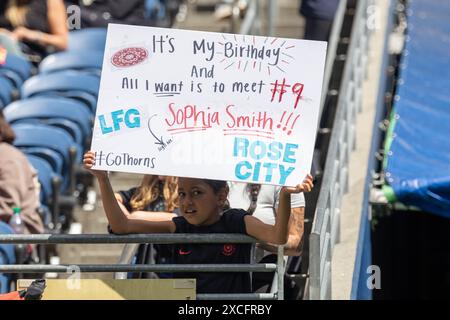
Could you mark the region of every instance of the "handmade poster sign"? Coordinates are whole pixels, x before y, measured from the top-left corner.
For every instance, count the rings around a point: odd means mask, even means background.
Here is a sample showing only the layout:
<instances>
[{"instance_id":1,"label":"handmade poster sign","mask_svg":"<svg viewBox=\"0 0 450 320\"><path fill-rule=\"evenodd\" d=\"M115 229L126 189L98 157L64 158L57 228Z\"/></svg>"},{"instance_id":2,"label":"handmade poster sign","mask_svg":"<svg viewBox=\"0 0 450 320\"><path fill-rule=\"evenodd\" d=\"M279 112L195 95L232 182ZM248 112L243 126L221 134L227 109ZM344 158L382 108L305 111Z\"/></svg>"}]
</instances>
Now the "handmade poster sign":
<instances>
[{"instance_id":1,"label":"handmade poster sign","mask_svg":"<svg viewBox=\"0 0 450 320\"><path fill-rule=\"evenodd\" d=\"M316 133L326 50L325 42L179 30L109 24L95 123L92 148L96 153L96 168L104 170L226 180L277 185L295 185L301 182L310 169Z\"/></svg>"}]
</instances>

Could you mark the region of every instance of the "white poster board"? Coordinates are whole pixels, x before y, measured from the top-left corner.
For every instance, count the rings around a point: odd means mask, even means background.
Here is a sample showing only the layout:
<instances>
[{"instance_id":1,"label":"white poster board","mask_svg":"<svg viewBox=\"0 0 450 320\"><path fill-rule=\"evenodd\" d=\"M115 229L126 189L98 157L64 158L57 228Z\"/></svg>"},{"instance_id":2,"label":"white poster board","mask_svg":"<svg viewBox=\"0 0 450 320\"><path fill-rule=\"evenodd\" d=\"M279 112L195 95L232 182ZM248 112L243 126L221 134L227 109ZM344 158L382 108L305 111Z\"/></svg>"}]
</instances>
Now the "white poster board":
<instances>
[{"instance_id":1,"label":"white poster board","mask_svg":"<svg viewBox=\"0 0 450 320\"><path fill-rule=\"evenodd\" d=\"M91 149L97 153L96 168L115 171L213 179L290 186L300 183L310 170L317 126L326 51L326 42L192 31L109 24Z\"/></svg>"}]
</instances>

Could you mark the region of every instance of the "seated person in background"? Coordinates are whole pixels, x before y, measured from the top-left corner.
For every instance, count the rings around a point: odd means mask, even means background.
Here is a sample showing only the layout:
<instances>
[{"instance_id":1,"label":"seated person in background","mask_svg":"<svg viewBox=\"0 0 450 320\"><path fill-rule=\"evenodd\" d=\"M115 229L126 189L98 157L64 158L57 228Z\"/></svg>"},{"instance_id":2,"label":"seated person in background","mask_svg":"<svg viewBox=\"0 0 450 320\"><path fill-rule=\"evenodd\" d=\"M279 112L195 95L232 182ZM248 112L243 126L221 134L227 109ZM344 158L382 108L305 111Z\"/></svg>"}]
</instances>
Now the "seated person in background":
<instances>
[{"instance_id":1,"label":"seated person in background","mask_svg":"<svg viewBox=\"0 0 450 320\"><path fill-rule=\"evenodd\" d=\"M230 206L236 208L242 208L267 224L274 225L277 215L277 211L281 187L279 186L268 185L250 184L235 182L228 183L230 189L229 198ZM288 240L284 247L284 254L290 256L297 256L301 255L302 240L303 234L304 214L305 200L303 194L295 194L291 196L291 214L289 224L289 235ZM277 254L277 247L266 244L260 246L261 250L258 250L256 257L258 260L271 252Z\"/></svg>"},{"instance_id":2,"label":"seated person in background","mask_svg":"<svg viewBox=\"0 0 450 320\"><path fill-rule=\"evenodd\" d=\"M39 233L43 233L44 229L43 223L38 212L39 204L39 185L37 181L37 173L20 150L12 146L15 136L11 128L4 118L2 111L0 109L0 219L8 224L13 212L13 207L21 207L21 217L24 222L26 228L26 232L34 234Z\"/></svg>"},{"instance_id":3,"label":"seated person in background","mask_svg":"<svg viewBox=\"0 0 450 320\"><path fill-rule=\"evenodd\" d=\"M0 2L0 45L6 48L10 53L21 55L22 49L26 54L37 55L42 57L56 50L66 50L68 43L68 29L66 24L67 16L63 0L6 0ZM27 45L23 49L20 43Z\"/></svg>"},{"instance_id":4,"label":"seated person in background","mask_svg":"<svg viewBox=\"0 0 450 320\"><path fill-rule=\"evenodd\" d=\"M145 175L142 180L140 187L134 187L128 190L115 193L116 198L129 212L144 211L162 211L173 212L178 207L177 198L178 197L177 190L177 179L173 177L169 177L150 175Z\"/></svg>"},{"instance_id":5,"label":"seated person in background","mask_svg":"<svg viewBox=\"0 0 450 320\"><path fill-rule=\"evenodd\" d=\"M229 198L230 206L237 208L241 208L245 210L250 214L267 224L274 225L278 216L278 208L279 204L281 187L279 186L241 183L235 182L228 182L230 190ZM302 251L302 242L304 227L304 215L305 199L303 193L291 194L291 213L288 226L288 239L284 247L284 254L288 256L300 256ZM276 263L277 259L277 247L270 244L260 244L255 251L255 261L258 263ZM269 291L274 273L253 273L253 289L257 290L264 287ZM289 282L285 281L285 298L294 298L295 290L287 290L295 285Z\"/></svg>"},{"instance_id":6,"label":"seated person in background","mask_svg":"<svg viewBox=\"0 0 450 320\"><path fill-rule=\"evenodd\" d=\"M95 175L99 183L104 210L113 231L118 234L141 233L202 233L206 234L217 233L237 233L246 234L260 241L276 244L284 244L287 240L287 230L290 212L290 194L312 190L312 177L308 175L304 182L293 188L283 187L280 192L280 203L278 209L278 216L274 226L266 224L242 210L236 209L225 209L228 205L227 201L228 191L227 183L223 181L205 179L183 178L178 178L178 189L180 216L167 220L154 220L151 215L139 217L125 214L115 197L106 171L98 170L92 170L95 160L95 153L89 150L84 156L83 165ZM174 262L180 264L225 264L250 263L251 246L247 244L198 244L182 243L174 245ZM183 272L174 274L178 278L196 278L197 293L251 293L250 272Z\"/></svg>"},{"instance_id":7,"label":"seated person in background","mask_svg":"<svg viewBox=\"0 0 450 320\"><path fill-rule=\"evenodd\" d=\"M178 210L178 201L177 178L151 175L145 175L139 187L135 187L128 190L122 191L115 193L116 198L125 213L129 213L135 216L152 214L156 217L156 211L160 217L171 219L176 216L173 212ZM156 252L154 259L155 263L172 263L172 245L162 244L156 244L152 246ZM151 246L140 245L136 255L138 264L147 262L139 259L148 259L151 250ZM168 274L157 274L161 277L164 277ZM143 274L142 278L147 278L148 274Z\"/></svg>"},{"instance_id":8,"label":"seated person in background","mask_svg":"<svg viewBox=\"0 0 450 320\"><path fill-rule=\"evenodd\" d=\"M299 9L299 13L305 17L305 28L304 39L309 40L328 41L329 39L334 17L339 5L339 0L302 0Z\"/></svg>"},{"instance_id":9,"label":"seated person in background","mask_svg":"<svg viewBox=\"0 0 450 320\"><path fill-rule=\"evenodd\" d=\"M66 0L66 5L76 5L80 7L81 11L81 27L84 28L97 27L106 28L109 22L110 23L151 26L153 24L151 20L146 17L145 0L116 0L112 1L108 0Z\"/></svg>"}]
</instances>

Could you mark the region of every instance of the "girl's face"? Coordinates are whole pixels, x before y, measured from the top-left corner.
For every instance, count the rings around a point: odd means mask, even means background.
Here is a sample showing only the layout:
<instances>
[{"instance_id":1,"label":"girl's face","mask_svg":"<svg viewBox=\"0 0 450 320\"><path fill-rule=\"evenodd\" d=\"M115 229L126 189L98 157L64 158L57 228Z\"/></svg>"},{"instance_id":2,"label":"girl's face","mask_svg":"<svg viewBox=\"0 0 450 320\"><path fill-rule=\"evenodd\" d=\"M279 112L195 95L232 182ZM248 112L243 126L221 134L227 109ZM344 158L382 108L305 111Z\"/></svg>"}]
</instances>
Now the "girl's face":
<instances>
[{"instance_id":1,"label":"girl's face","mask_svg":"<svg viewBox=\"0 0 450 320\"><path fill-rule=\"evenodd\" d=\"M215 194L212 188L206 183L200 179L188 178L179 178L178 184L179 204L181 213L190 224L197 225L209 225L218 221L220 217L220 213L223 202L226 198L226 191Z\"/></svg>"}]
</instances>

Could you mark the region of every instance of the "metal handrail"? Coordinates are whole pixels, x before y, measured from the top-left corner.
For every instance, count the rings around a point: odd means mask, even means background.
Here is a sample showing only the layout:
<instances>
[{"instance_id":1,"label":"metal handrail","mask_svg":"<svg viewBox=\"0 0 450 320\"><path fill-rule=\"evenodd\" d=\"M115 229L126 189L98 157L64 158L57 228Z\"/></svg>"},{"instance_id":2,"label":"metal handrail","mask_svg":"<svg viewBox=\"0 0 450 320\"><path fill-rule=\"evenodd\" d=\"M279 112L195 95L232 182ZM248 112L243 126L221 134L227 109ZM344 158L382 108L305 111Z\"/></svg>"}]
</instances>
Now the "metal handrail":
<instances>
[{"instance_id":1,"label":"metal handrail","mask_svg":"<svg viewBox=\"0 0 450 320\"><path fill-rule=\"evenodd\" d=\"M311 233L309 238L310 246L309 256L310 264L309 299L331 299L331 262L334 245L339 241L340 209L342 197L348 188L348 166L350 154L355 146L355 129L356 115L361 109L361 88L364 74L368 40L370 33L366 22L367 20L369 0L359 0L357 4L346 62L341 83L333 129L327 155L323 177Z\"/></svg>"},{"instance_id":2,"label":"metal handrail","mask_svg":"<svg viewBox=\"0 0 450 320\"><path fill-rule=\"evenodd\" d=\"M129 264L125 265L109 264L99 264L93 265L87 264L79 265L75 264L69 265L39 265L0 265L0 272L7 273L14 273L18 272L23 273L38 273L43 272L66 273L75 270L82 272L96 273L99 272L175 272L173 273L182 272L272 272L276 270L277 266L276 264L204 264L200 265L192 264L167 264L145 265L135 265Z\"/></svg>"},{"instance_id":3,"label":"metal handrail","mask_svg":"<svg viewBox=\"0 0 450 320\"><path fill-rule=\"evenodd\" d=\"M85 243L94 244L111 244L134 243L147 243L162 244L185 243L197 244L200 243L256 243L256 239L251 237L239 234L138 234L120 235L98 234L90 234L78 235L64 234L60 235L44 234L21 235L13 234L0 234L0 243L12 243L17 244L21 243L38 244L81 244Z\"/></svg>"},{"instance_id":4,"label":"metal handrail","mask_svg":"<svg viewBox=\"0 0 450 320\"><path fill-rule=\"evenodd\" d=\"M246 13L243 21L240 28L239 33L242 34L253 34L253 31L255 27L255 25L258 21L260 9L260 1L258 0L250 0L248 4L247 12Z\"/></svg>"},{"instance_id":5,"label":"metal handrail","mask_svg":"<svg viewBox=\"0 0 450 320\"><path fill-rule=\"evenodd\" d=\"M0 265L0 272L9 273L36 273L45 272L70 273L74 271L81 272L203 272L275 272L277 283L276 291L269 294L201 294L197 297L204 300L219 299L260 299L264 300L283 299L283 283L284 269L283 248L281 244L278 248L279 257L276 264L178 264L137 265L123 264L126 260L122 260L122 264L73 265ZM36 234L32 235L0 234L0 243L19 244L92 244L112 244L123 243L127 244L140 243L155 243L162 244L185 243L257 243L256 239L240 234L141 234L121 235L99 234L69 235ZM122 254L122 259L128 259L130 252Z\"/></svg>"}]
</instances>

